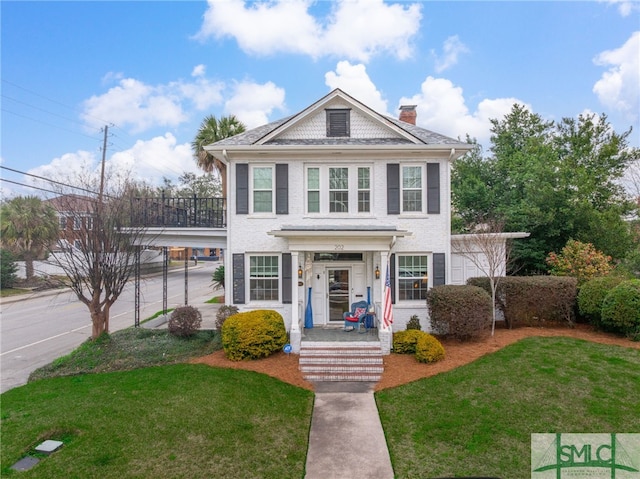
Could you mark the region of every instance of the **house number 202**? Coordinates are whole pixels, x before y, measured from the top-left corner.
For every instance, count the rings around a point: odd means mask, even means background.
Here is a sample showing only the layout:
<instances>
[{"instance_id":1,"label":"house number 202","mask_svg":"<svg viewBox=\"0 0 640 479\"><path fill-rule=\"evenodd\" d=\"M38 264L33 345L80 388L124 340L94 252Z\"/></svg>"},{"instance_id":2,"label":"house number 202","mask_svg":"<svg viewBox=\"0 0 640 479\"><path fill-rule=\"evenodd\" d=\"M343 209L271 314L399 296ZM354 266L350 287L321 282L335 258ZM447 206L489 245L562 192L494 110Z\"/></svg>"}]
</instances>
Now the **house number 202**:
<instances>
[{"instance_id":1,"label":"house number 202","mask_svg":"<svg viewBox=\"0 0 640 479\"><path fill-rule=\"evenodd\" d=\"M342 251L344 249L344 245L342 244L336 244L334 249L337 251Z\"/></svg>"}]
</instances>

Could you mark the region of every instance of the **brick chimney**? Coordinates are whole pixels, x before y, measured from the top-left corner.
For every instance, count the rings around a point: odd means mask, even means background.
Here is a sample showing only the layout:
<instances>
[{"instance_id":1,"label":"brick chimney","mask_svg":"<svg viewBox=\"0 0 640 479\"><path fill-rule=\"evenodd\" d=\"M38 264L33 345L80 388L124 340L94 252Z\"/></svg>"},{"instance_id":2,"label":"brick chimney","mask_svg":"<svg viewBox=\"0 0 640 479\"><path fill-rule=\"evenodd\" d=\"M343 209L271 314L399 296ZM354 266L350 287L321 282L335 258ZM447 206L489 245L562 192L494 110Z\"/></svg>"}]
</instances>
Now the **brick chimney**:
<instances>
[{"instance_id":1,"label":"brick chimney","mask_svg":"<svg viewBox=\"0 0 640 479\"><path fill-rule=\"evenodd\" d=\"M414 125L416 124L416 119L417 115L416 108L417 105L400 105L400 111L399 120Z\"/></svg>"}]
</instances>

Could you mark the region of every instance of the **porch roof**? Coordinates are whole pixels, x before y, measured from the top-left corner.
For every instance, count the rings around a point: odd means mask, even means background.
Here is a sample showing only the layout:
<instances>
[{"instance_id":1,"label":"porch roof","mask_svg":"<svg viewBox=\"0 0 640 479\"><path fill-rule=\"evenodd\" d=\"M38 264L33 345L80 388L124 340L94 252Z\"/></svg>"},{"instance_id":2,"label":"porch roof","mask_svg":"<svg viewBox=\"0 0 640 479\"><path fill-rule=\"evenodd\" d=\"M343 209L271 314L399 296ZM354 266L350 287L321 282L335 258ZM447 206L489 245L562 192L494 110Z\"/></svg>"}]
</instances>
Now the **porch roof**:
<instances>
[{"instance_id":1,"label":"porch roof","mask_svg":"<svg viewBox=\"0 0 640 479\"><path fill-rule=\"evenodd\" d=\"M319 251L388 251L398 237L412 236L412 232L398 229L394 226L365 226L319 225L317 226L284 226L280 229L269 231L268 234L273 236L287 239L290 251L314 250Z\"/></svg>"}]
</instances>

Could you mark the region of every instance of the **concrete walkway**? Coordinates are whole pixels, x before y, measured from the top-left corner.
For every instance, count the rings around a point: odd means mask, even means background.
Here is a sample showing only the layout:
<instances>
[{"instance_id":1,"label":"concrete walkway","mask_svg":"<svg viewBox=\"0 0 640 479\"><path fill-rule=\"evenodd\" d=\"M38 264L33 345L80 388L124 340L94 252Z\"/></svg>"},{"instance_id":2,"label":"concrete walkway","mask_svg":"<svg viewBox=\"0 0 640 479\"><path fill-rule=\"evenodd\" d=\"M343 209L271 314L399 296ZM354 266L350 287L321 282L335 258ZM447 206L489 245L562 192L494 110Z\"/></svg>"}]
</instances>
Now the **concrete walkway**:
<instances>
[{"instance_id":1,"label":"concrete walkway","mask_svg":"<svg viewBox=\"0 0 640 479\"><path fill-rule=\"evenodd\" d=\"M393 479L394 475L387 446L372 389L373 383L333 382L314 383L315 396L306 466L306 479Z\"/></svg>"}]
</instances>

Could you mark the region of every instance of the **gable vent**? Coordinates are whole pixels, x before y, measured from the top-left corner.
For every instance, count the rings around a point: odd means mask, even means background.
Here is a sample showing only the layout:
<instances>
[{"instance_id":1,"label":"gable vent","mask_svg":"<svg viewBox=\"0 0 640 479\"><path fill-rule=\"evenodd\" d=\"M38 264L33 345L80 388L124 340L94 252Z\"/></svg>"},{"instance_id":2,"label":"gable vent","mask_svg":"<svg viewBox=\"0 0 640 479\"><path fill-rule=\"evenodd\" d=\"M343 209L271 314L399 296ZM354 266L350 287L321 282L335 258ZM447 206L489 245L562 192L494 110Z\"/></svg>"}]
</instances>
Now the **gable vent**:
<instances>
[{"instance_id":1,"label":"gable vent","mask_svg":"<svg viewBox=\"0 0 640 479\"><path fill-rule=\"evenodd\" d=\"M326 109L327 137L350 137L350 109Z\"/></svg>"}]
</instances>

